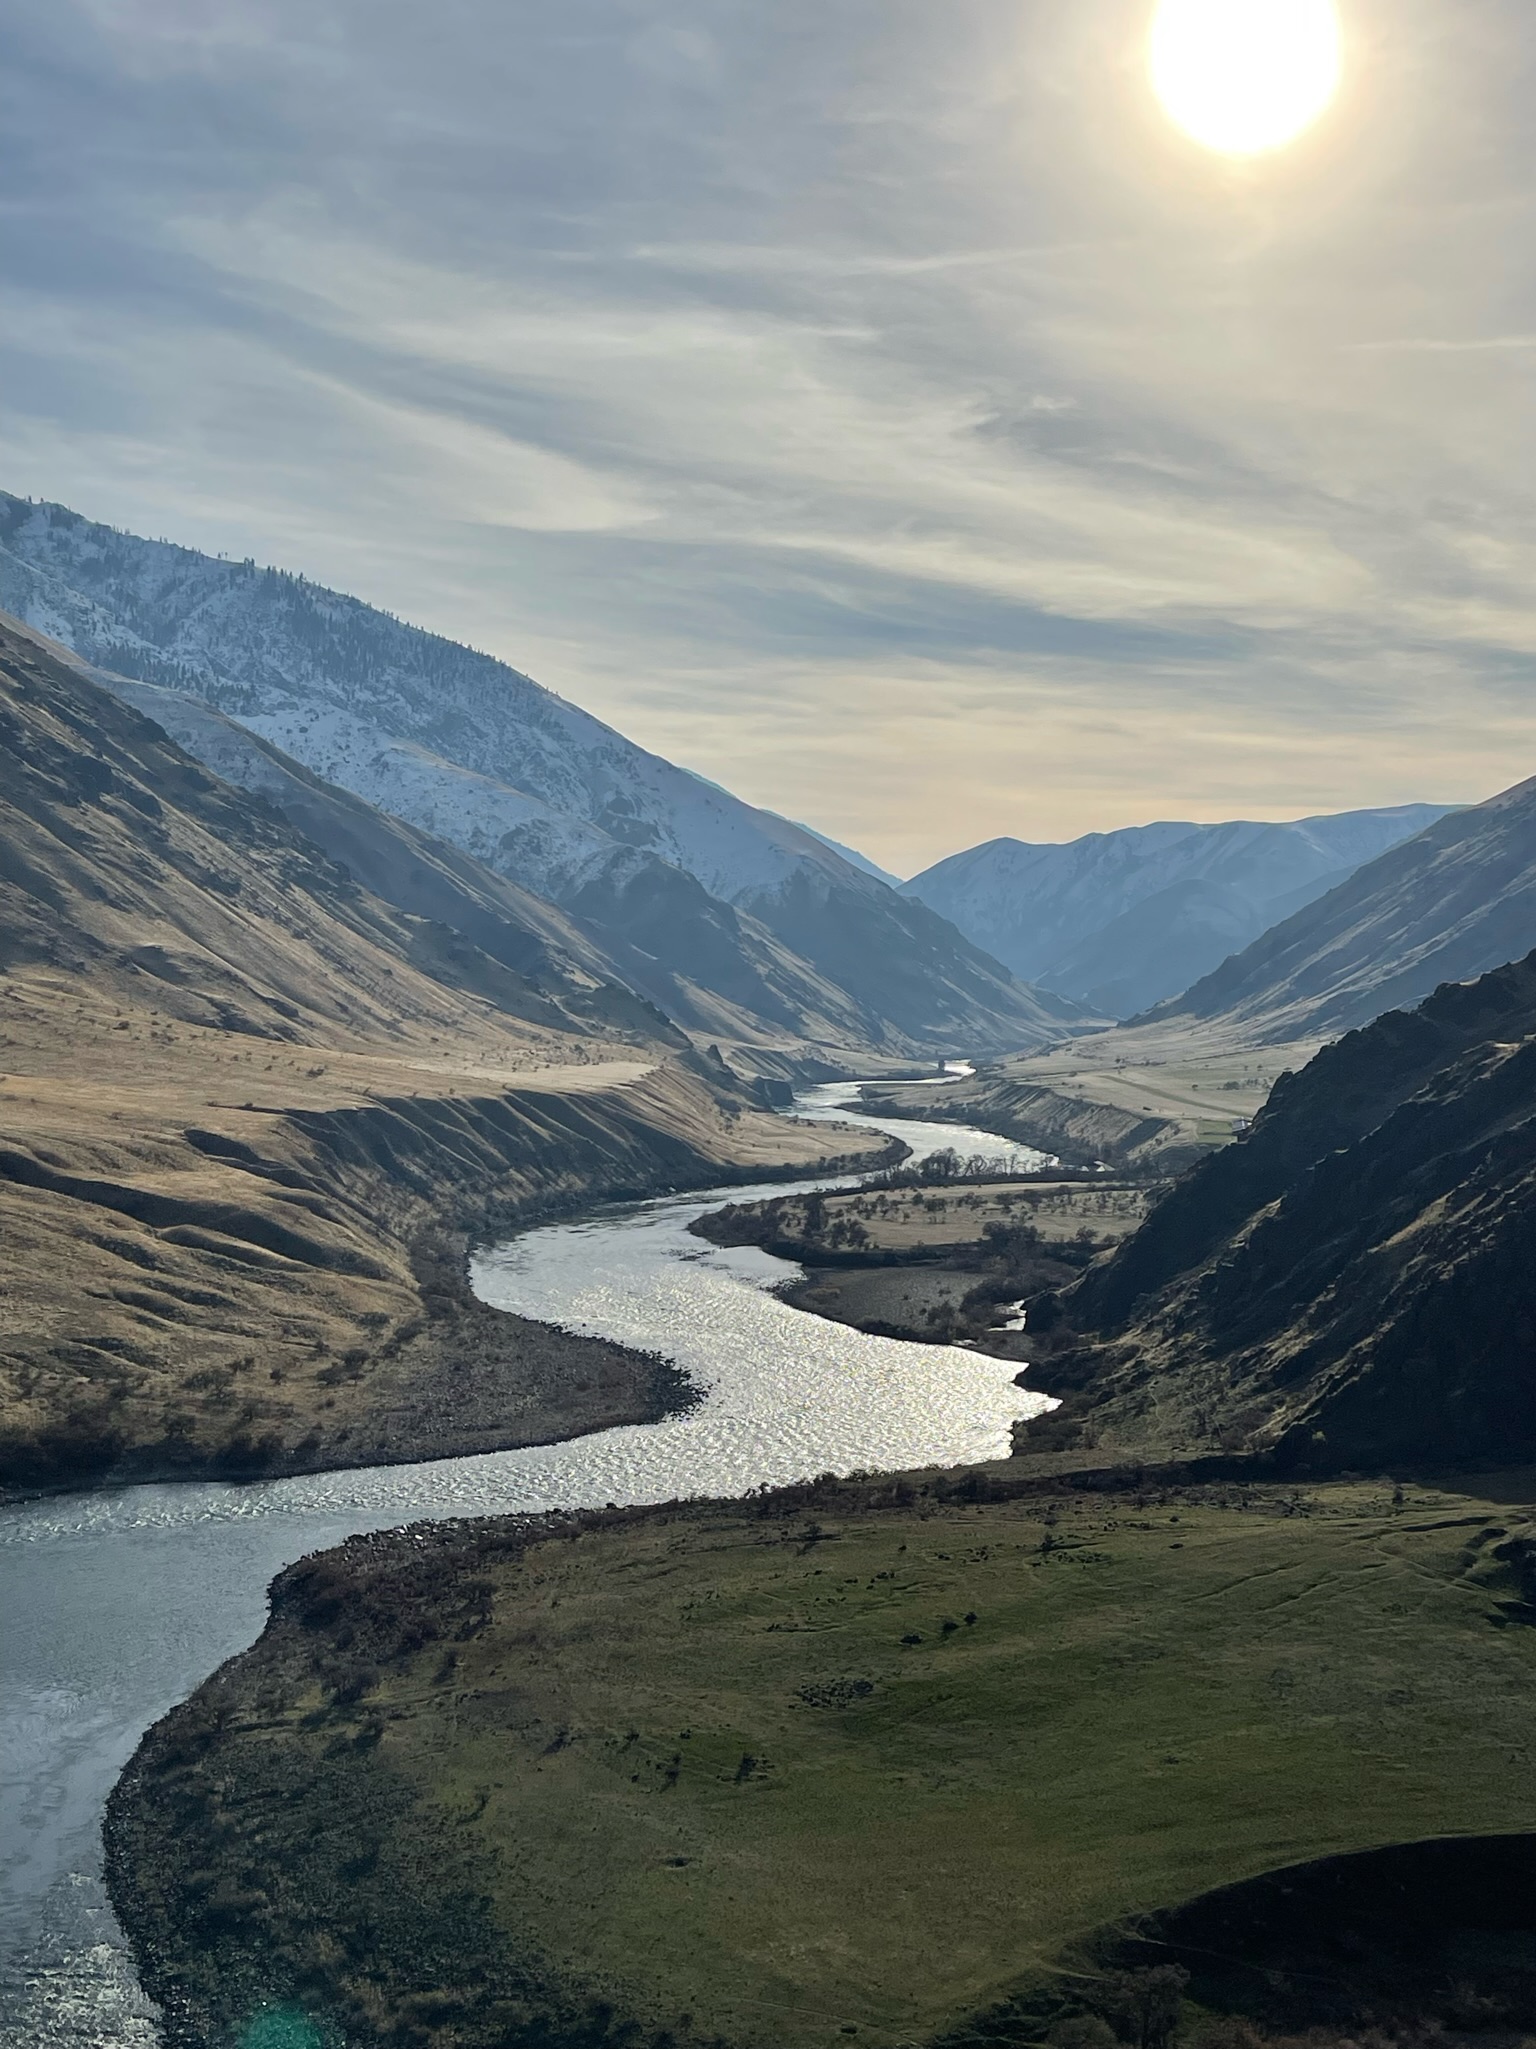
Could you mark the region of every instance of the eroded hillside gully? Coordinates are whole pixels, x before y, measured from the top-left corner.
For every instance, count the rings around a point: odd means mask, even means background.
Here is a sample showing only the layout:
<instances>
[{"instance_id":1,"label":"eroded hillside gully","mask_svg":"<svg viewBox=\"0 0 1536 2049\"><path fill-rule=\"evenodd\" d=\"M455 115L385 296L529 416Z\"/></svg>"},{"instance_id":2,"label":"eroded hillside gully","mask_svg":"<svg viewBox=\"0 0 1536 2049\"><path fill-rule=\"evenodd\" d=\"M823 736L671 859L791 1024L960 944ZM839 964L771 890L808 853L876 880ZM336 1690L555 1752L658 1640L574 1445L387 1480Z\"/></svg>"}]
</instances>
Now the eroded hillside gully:
<instances>
[{"instance_id":1,"label":"eroded hillside gully","mask_svg":"<svg viewBox=\"0 0 1536 2049\"><path fill-rule=\"evenodd\" d=\"M293 1559L362 1532L423 1519L733 1494L831 1472L953 1464L1005 1455L1011 1423L1048 1405L1013 1385L1014 1365L960 1349L872 1337L791 1308L770 1291L795 1270L755 1249L714 1249L687 1231L712 1206L785 1190L781 1185L664 1198L528 1234L477 1259L475 1289L491 1305L672 1356L704 1391L697 1407L660 1422L527 1450L246 1485L175 1484L45 1500L0 1518L0 1609L8 1617L0 1691L0 2037L4 2049L67 2045L150 2049L158 2034L101 1886L100 1820L104 1798L146 1727L261 1631L270 1578ZM985 1131L873 1119L847 1111L856 1083L805 1091L794 1114L893 1131L921 1157L944 1148L1028 1166L1042 1158Z\"/></svg>"}]
</instances>

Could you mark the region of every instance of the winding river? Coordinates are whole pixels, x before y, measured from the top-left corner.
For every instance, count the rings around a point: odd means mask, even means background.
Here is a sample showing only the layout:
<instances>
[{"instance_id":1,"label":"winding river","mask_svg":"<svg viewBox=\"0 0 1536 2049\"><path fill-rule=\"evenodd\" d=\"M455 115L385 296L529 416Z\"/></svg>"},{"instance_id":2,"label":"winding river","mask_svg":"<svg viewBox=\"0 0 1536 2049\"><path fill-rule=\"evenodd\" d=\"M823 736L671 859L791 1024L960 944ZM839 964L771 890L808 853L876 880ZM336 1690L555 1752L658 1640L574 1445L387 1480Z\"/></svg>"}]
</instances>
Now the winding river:
<instances>
[{"instance_id":1,"label":"winding river","mask_svg":"<svg viewBox=\"0 0 1536 2049\"><path fill-rule=\"evenodd\" d=\"M155 2012L140 1991L101 1884L99 1830L104 1798L145 1728L261 1631L269 1579L298 1556L365 1531L430 1518L733 1494L821 1474L974 1461L1006 1454L1011 1423L1046 1404L1012 1384L1015 1368L966 1350L874 1338L789 1308L771 1291L794 1271L755 1249L712 1249L686 1227L720 1202L785 1191L784 1184L663 1198L528 1233L476 1258L474 1287L493 1306L666 1354L685 1367L707 1397L686 1414L554 1445L476 1457L248 1484L179 1483L46 1499L0 1516L0 2049L154 2049ZM846 1110L857 1083L802 1091L793 1114L899 1134L920 1158L943 1148L1029 1166L1042 1158L984 1131L867 1117Z\"/></svg>"}]
</instances>

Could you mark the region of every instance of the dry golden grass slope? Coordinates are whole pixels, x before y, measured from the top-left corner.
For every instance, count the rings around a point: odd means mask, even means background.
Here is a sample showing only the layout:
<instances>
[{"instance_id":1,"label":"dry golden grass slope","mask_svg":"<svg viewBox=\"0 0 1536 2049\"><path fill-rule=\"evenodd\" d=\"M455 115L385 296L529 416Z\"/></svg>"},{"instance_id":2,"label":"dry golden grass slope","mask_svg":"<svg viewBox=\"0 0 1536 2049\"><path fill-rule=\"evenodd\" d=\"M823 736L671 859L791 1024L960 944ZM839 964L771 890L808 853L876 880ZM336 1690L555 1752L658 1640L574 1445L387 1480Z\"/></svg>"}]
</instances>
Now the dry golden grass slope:
<instances>
[{"instance_id":1,"label":"dry golden grass slope","mask_svg":"<svg viewBox=\"0 0 1536 2049\"><path fill-rule=\"evenodd\" d=\"M265 805L220 782L38 640L0 628L0 1487L54 1485L152 1473L276 1471L526 1442L650 1414L674 1395L654 1364L491 1316L464 1296L460 1232L587 1197L805 1165L821 1142L732 1098L658 1017L547 946L535 978L519 974L447 925L406 914L368 893Z\"/></svg>"},{"instance_id":2,"label":"dry golden grass slope","mask_svg":"<svg viewBox=\"0 0 1536 2049\"><path fill-rule=\"evenodd\" d=\"M879 1090L897 1113L977 1124L1053 1153L1069 1164L1105 1163L1159 1175L1175 1173L1231 1142L1237 1122L1254 1117L1281 1073L1305 1066L1323 1041L1315 1039L1263 1046L1254 1035L1220 1020L1206 1023L1179 1020L1082 1036L1045 1051L985 1062L974 1075L937 1088Z\"/></svg>"}]
</instances>

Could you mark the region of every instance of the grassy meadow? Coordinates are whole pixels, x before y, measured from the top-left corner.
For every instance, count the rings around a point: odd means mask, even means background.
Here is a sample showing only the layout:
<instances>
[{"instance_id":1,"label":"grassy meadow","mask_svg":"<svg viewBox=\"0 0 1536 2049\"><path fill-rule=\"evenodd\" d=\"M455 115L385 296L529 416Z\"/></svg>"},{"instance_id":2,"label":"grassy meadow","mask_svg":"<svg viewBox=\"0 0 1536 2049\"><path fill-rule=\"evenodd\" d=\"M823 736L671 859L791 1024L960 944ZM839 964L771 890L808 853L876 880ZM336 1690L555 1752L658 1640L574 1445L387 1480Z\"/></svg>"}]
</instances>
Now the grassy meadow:
<instances>
[{"instance_id":1,"label":"grassy meadow","mask_svg":"<svg viewBox=\"0 0 1536 2049\"><path fill-rule=\"evenodd\" d=\"M966 1503L926 1497L916 1480L899 1505L809 1514L749 1506L664 1511L474 1562L481 1616L473 1630L351 1675L248 1660L264 1705L246 1740L332 1758L412 1788L419 1820L477 1871L493 1921L512 1949L655 2032L771 2048L919 2043L963 2024L1036 1974L1070 1964L1074 1941L1106 1923L1305 1858L1439 1834L1536 1828L1530 1702L1536 1686L1536 1630L1518 1620L1520 1587L1494 1554L1527 1513L1468 1495L1342 1481L1293 1494L1234 1488ZM252 1812L239 1825L271 1863L296 1822Z\"/></svg>"}]
</instances>

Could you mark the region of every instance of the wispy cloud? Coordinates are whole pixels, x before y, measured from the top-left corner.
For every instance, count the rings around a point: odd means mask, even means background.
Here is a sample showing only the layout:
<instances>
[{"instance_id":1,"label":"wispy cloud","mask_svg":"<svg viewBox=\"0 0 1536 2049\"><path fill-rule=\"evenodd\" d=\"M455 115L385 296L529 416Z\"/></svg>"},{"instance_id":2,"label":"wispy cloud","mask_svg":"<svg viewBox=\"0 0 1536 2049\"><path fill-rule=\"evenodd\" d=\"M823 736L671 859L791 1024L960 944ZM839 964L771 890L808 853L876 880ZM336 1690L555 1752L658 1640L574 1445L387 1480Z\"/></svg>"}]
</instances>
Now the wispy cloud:
<instances>
[{"instance_id":1,"label":"wispy cloud","mask_svg":"<svg viewBox=\"0 0 1536 2049\"><path fill-rule=\"evenodd\" d=\"M1519 0L1350 0L1352 84L1333 121L1287 158L1235 171L1178 143L1150 105L1139 66L1144 0L857 0L832 11L809 0L564 0L49 0L12 0L0 119L0 481L127 525L289 564L502 654L674 757L904 867L999 831L1059 834L1159 815L1267 814L1489 790L1536 765L1536 529L1529 352L1536 343L1536 147L1527 130L1536 36Z\"/></svg>"},{"instance_id":2,"label":"wispy cloud","mask_svg":"<svg viewBox=\"0 0 1536 2049\"><path fill-rule=\"evenodd\" d=\"M1536 350L1536 333L1459 339L1421 337L1384 339L1354 343L1349 346L1361 353L1398 354L1454 354Z\"/></svg>"}]
</instances>

